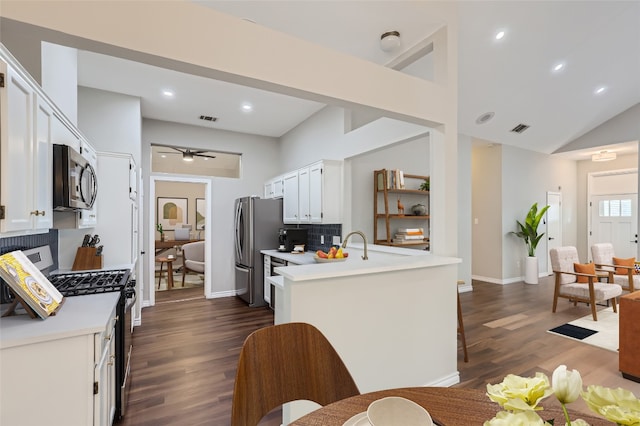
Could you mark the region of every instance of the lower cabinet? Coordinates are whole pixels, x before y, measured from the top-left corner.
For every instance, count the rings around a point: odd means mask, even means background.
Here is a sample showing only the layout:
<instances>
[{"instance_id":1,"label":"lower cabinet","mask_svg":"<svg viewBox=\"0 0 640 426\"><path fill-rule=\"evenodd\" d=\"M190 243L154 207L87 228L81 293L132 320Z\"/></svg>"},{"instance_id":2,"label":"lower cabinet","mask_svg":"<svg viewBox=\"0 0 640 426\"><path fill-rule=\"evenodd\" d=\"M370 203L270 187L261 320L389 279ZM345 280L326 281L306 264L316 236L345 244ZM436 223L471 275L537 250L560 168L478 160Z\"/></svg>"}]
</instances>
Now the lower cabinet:
<instances>
[{"instance_id":1,"label":"lower cabinet","mask_svg":"<svg viewBox=\"0 0 640 426\"><path fill-rule=\"evenodd\" d=\"M115 305L103 332L86 334L0 349L0 393L2 397L0 401L0 425L84 425L105 426L112 425L115 413L115 341L116 309Z\"/></svg>"}]
</instances>

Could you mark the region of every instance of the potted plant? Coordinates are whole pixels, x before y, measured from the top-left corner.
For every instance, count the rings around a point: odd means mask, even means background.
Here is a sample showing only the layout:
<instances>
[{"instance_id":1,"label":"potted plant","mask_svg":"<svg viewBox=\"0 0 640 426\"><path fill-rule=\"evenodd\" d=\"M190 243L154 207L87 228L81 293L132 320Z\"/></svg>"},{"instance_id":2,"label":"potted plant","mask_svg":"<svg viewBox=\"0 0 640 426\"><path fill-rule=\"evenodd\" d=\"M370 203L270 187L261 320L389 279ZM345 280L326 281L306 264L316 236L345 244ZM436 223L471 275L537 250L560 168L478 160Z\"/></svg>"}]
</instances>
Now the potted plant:
<instances>
[{"instance_id":1,"label":"potted plant","mask_svg":"<svg viewBox=\"0 0 640 426\"><path fill-rule=\"evenodd\" d=\"M538 211L537 203L533 203L523 223L516 221L520 231L512 233L523 239L527 247L528 252L528 256L525 260L525 283L534 284L538 284L538 263L535 254L536 248L544 233L538 234L538 227L542 218L550 206L548 204Z\"/></svg>"},{"instance_id":2,"label":"potted plant","mask_svg":"<svg viewBox=\"0 0 640 426\"><path fill-rule=\"evenodd\" d=\"M156 227L158 232L160 233L160 240L163 241L165 240L164 234L163 227L161 223L158 223Z\"/></svg>"}]
</instances>

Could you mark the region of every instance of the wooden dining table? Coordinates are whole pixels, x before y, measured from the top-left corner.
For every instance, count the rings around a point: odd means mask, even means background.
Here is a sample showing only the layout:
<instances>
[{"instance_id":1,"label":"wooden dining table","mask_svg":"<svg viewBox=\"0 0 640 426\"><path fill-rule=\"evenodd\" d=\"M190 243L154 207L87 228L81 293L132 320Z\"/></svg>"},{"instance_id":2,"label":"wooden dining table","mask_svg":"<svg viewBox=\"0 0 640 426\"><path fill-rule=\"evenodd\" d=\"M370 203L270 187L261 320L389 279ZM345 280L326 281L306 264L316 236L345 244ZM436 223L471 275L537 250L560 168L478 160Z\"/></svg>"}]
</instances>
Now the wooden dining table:
<instances>
[{"instance_id":1,"label":"wooden dining table","mask_svg":"<svg viewBox=\"0 0 640 426\"><path fill-rule=\"evenodd\" d=\"M423 407L430 413L435 425L448 426L466 426L481 425L486 421L492 419L501 408L498 404L491 401L483 390L474 389L443 387L410 387L377 391L359 395L341 400L318 409L289 424L293 426L341 426L352 417L367 410L368 406L374 401L386 397L392 396L403 397L417 403ZM551 395L540 404L545 410L537 412L543 420L555 419L555 425L564 425L565 421L560 405ZM568 410L572 420L579 418L583 419L593 426L612 425L607 420Z\"/></svg>"}]
</instances>

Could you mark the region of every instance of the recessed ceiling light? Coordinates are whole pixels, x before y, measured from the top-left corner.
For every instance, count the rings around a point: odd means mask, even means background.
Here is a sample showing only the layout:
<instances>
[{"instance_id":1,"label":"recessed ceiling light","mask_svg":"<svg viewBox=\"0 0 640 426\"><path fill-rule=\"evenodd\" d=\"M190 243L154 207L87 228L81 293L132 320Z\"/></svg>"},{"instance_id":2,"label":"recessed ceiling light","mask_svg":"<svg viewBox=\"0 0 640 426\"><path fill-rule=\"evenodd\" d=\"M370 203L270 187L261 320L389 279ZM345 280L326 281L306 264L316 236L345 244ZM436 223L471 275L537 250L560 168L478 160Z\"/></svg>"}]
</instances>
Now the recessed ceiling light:
<instances>
[{"instance_id":1,"label":"recessed ceiling light","mask_svg":"<svg viewBox=\"0 0 640 426\"><path fill-rule=\"evenodd\" d=\"M497 40L501 40L504 36L505 35L505 31L501 31L503 30L499 31L495 36L496 41Z\"/></svg>"},{"instance_id":2,"label":"recessed ceiling light","mask_svg":"<svg viewBox=\"0 0 640 426\"><path fill-rule=\"evenodd\" d=\"M597 95L604 93L606 91L606 87L602 86L598 88L593 92Z\"/></svg>"},{"instance_id":3,"label":"recessed ceiling light","mask_svg":"<svg viewBox=\"0 0 640 426\"><path fill-rule=\"evenodd\" d=\"M249 112L253 111L253 107L252 104L248 103L243 103L241 107L244 112Z\"/></svg>"},{"instance_id":4,"label":"recessed ceiling light","mask_svg":"<svg viewBox=\"0 0 640 426\"><path fill-rule=\"evenodd\" d=\"M175 93L173 91L169 90L163 90L162 94L166 97L174 97L175 95Z\"/></svg>"},{"instance_id":5,"label":"recessed ceiling light","mask_svg":"<svg viewBox=\"0 0 640 426\"><path fill-rule=\"evenodd\" d=\"M165 154L161 154L161 158L166 158L166 155Z\"/></svg>"},{"instance_id":6,"label":"recessed ceiling light","mask_svg":"<svg viewBox=\"0 0 640 426\"><path fill-rule=\"evenodd\" d=\"M476 119L476 123L479 124L483 124L487 122L493 118L495 114L494 112L487 112L481 115Z\"/></svg>"},{"instance_id":7,"label":"recessed ceiling light","mask_svg":"<svg viewBox=\"0 0 640 426\"><path fill-rule=\"evenodd\" d=\"M563 69L564 67L564 63L559 63L554 66L553 71L557 72Z\"/></svg>"}]
</instances>

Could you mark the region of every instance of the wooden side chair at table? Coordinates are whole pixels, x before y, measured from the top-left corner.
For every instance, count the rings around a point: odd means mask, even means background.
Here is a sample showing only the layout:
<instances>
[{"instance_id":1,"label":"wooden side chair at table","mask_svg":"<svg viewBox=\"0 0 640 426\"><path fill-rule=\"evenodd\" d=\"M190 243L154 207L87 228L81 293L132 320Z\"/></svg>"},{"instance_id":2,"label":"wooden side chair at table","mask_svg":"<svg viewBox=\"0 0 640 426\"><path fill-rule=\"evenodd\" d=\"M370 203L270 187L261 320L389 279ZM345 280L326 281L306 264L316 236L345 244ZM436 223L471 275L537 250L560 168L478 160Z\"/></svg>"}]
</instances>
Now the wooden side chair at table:
<instances>
[{"instance_id":1,"label":"wooden side chair at table","mask_svg":"<svg viewBox=\"0 0 640 426\"><path fill-rule=\"evenodd\" d=\"M623 259L615 257L614 249L612 243L599 243L591 246L592 257L596 267L609 272L609 281L620 285L624 291L632 293L636 290L640 290L640 275L635 274L635 258Z\"/></svg>"},{"instance_id":2,"label":"wooden side chair at table","mask_svg":"<svg viewBox=\"0 0 640 426\"><path fill-rule=\"evenodd\" d=\"M318 329L308 323L286 323L259 329L248 336L243 345L240 354L234 388L232 405L231 426L255 426L269 412L285 403L300 400L310 400L323 406L342 399L360 394L352 376L331 344Z\"/></svg>"},{"instance_id":3,"label":"wooden side chair at table","mask_svg":"<svg viewBox=\"0 0 640 426\"><path fill-rule=\"evenodd\" d=\"M616 298L622 294L622 287L617 284L599 282L596 273L595 264L580 264L576 247L570 246L554 248L549 251L552 267L555 277L555 285L552 312L556 312L558 297L566 298L573 302L576 306L578 301L590 304L593 320L597 321L596 303L610 300L614 311L617 312Z\"/></svg>"}]
</instances>

